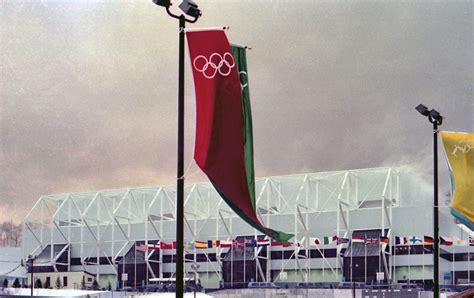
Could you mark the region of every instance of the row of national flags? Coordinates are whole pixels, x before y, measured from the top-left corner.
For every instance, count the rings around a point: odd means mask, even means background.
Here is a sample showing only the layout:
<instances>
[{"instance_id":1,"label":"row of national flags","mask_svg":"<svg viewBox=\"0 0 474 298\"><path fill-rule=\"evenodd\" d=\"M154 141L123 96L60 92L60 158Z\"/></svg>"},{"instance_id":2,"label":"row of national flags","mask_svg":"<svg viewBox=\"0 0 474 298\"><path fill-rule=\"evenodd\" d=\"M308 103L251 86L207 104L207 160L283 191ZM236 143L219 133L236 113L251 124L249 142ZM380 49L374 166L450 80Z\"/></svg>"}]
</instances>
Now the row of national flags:
<instances>
[{"instance_id":1,"label":"row of national flags","mask_svg":"<svg viewBox=\"0 0 474 298\"><path fill-rule=\"evenodd\" d=\"M376 238L370 237L356 236L352 236L352 238L348 238L333 236L331 237L324 237L322 241L318 238L310 237L310 245L314 246L327 245L335 243L337 244L354 243L362 243L367 245L374 244L386 245L390 243L390 238L383 236ZM419 236L394 236L393 239L393 245L434 245L434 238L429 236L417 237ZM440 236L439 241L440 245L449 246L474 246L474 237L469 237L469 239L465 240L454 238L449 238Z\"/></svg>"},{"instance_id":2,"label":"row of national flags","mask_svg":"<svg viewBox=\"0 0 474 298\"><path fill-rule=\"evenodd\" d=\"M310 237L310 245L314 246L327 245L335 243L338 244L351 243L363 243L367 245L374 244L386 245L390 243L389 237L381 236L377 238L360 236L352 236L352 238L348 238L333 236L331 237L323 237L322 240L320 238ZM420 237L416 236L410 236L406 237L402 236L395 236L393 239L393 245L433 245L434 241L433 237L427 236ZM457 246L474 246L474 237L469 237L469 240L465 240L454 238L440 237L439 238L439 245L450 246L454 245Z\"/></svg>"},{"instance_id":3,"label":"row of national flags","mask_svg":"<svg viewBox=\"0 0 474 298\"><path fill-rule=\"evenodd\" d=\"M248 248L265 247L269 246L274 247L280 246L285 247L304 247L303 242L289 242L271 241L270 239L258 240L250 239L252 240L218 240L196 241L186 241L183 247L187 250L198 249L223 248ZM361 243L367 245L385 245L390 244L390 238L383 236L376 238L371 237L353 236L349 238L334 236L326 236L321 238L309 237L309 246L317 246L334 244ZM427 236L422 237L412 236L405 237L396 235L393 239L393 245L433 245L434 241L433 237ZM160 241L156 244L137 244L135 248L140 251L161 250L177 249L177 242L168 243ZM474 237L470 237L466 240L444 237L440 236L439 241L440 245L449 246L474 246Z\"/></svg>"},{"instance_id":4,"label":"row of national flags","mask_svg":"<svg viewBox=\"0 0 474 298\"><path fill-rule=\"evenodd\" d=\"M290 247L295 245L302 246L301 243L284 242L274 241L269 240L271 239L261 240L256 240L252 239L250 240L219 240L197 241L190 241L192 242L185 241L184 246L185 250L196 249L223 248L242 248L246 247L251 248L257 247L276 246ZM136 245L136 250L144 251L151 250L156 250L160 249L162 250L177 249L177 242L168 243L160 241L156 244L144 244Z\"/></svg>"}]
</instances>

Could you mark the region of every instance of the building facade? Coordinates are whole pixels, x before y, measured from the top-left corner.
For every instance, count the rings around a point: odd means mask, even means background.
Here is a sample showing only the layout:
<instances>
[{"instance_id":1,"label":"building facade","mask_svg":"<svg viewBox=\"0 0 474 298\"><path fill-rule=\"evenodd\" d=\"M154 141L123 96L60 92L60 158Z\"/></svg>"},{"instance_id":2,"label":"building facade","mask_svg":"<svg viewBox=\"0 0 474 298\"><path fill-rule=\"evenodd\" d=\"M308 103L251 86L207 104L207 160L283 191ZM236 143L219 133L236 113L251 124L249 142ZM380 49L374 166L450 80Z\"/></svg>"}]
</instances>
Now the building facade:
<instances>
[{"instance_id":1,"label":"building facade","mask_svg":"<svg viewBox=\"0 0 474 298\"><path fill-rule=\"evenodd\" d=\"M269 177L256 179L257 214L266 226L294 234L293 245L227 248L217 247L198 249L188 246L185 252L185 268L187 276L197 276L206 288L217 288L221 286L241 287L252 281L338 283L344 281L377 282L377 277L384 283L432 282L433 259L432 245L395 245L394 236L413 237L433 236L431 188L409 167L386 167L379 168ZM25 258L29 255L39 256L35 266L35 272L88 272L94 274L101 288L111 283L113 287L136 286L147 284L150 278L173 277L176 266L175 248L140 251L140 245L157 245L161 242L171 244L175 239L175 187L152 187L42 196L24 220L23 237L23 254ZM240 241L262 240L267 239L235 215L209 183L193 183L185 186L185 242L190 243L213 240ZM456 223L450 214L448 206L440 206L440 235L458 240L461 245L441 246L441 284L468 283L474 279L471 263L474 257L467 244L472 233ZM366 245L333 242L316 246L310 240L330 236L351 239L355 234L365 238L387 237L391 243L381 245L378 240Z\"/></svg>"}]
</instances>

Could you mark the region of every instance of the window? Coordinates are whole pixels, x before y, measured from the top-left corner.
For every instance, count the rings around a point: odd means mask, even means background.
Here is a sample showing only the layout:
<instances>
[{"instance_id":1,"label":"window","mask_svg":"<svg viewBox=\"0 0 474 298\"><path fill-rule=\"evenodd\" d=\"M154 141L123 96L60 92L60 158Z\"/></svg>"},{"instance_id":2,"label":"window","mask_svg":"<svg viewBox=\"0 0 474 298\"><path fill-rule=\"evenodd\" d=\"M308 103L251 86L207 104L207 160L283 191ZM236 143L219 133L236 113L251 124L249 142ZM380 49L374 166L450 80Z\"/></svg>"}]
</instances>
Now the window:
<instances>
[{"instance_id":1,"label":"window","mask_svg":"<svg viewBox=\"0 0 474 298\"><path fill-rule=\"evenodd\" d=\"M327 258L335 258L336 256L336 249L324 249L324 256Z\"/></svg>"},{"instance_id":2,"label":"window","mask_svg":"<svg viewBox=\"0 0 474 298\"><path fill-rule=\"evenodd\" d=\"M310 258L322 258L322 255L320 251L316 249L311 249L310 252Z\"/></svg>"},{"instance_id":3,"label":"window","mask_svg":"<svg viewBox=\"0 0 474 298\"><path fill-rule=\"evenodd\" d=\"M63 286L66 287L67 287L68 283L68 279L67 276L63 276Z\"/></svg>"},{"instance_id":4,"label":"window","mask_svg":"<svg viewBox=\"0 0 474 298\"><path fill-rule=\"evenodd\" d=\"M284 258L285 259L293 259L295 258L294 253L296 253L292 250L288 250L283 252Z\"/></svg>"},{"instance_id":5,"label":"window","mask_svg":"<svg viewBox=\"0 0 474 298\"><path fill-rule=\"evenodd\" d=\"M307 257L306 252L306 250L301 250L298 252L298 256L303 257Z\"/></svg>"},{"instance_id":6,"label":"window","mask_svg":"<svg viewBox=\"0 0 474 298\"><path fill-rule=\"evenodd\" d=\"M282 251L271 251L271 259L282 259Z\"/></svg>"}]
</instances>

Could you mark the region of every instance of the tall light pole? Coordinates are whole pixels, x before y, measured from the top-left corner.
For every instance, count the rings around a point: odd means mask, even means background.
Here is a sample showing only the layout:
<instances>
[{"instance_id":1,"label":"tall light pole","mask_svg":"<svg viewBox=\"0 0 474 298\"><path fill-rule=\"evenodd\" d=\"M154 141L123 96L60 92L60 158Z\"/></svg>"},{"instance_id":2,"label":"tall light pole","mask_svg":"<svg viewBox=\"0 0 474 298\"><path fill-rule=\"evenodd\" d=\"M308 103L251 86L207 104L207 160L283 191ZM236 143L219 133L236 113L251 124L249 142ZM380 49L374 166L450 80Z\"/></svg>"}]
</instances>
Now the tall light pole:
<instances>
[{"instance_id":1,"label":"tall light pole","mask_svg":"<svg viewBox=\"0 0 474 298\"><path fill-rule=\"evenodd\" d=\"M434 294L434 298L439 298L439 221L438 198L438 148L437 144L438 126L442 125L443 118L439 112L434 109L429 110L427 107L420 103L416 108L417 111L424 116L428 117L429 122L433 124L433 181L434 187L433 210L433 227L434 249L433 253L434 269L434 286L433 290Z\"/></svg>"},{"instance_id":2,"label":"tall light pole","mask_svg":"<svg viewBox=\"0 0 474 298\"><path fill-rule=\"evenodd\" d=\"M34 261L36 258L36 256L30 255L28 255L28 262L30 267L29 267L31 271L31 280L30 284L31 292L31 297L33 297L34 285Z\"/></svg>"},{"instance_id":3,"label":"tall light pole","mask_svg":"<svg viewBox=\"0 0 474 298\"><path fill-rule=\"evenodd\" d=\"M201 12L196 4L190 0L185 0L178 6L185 14L176 15L170 11L171 0L152 0L156 5L165 7L168 15L179 20L179 51L178 55L179 59L178 68L178 127L177 150L177 175L176 230L177 250L176 273L176 297L179 298L183 297L184 281L184 176L184 89L184 62L185 40L185 22L195 23L201 15ZM193 18L187 20L186 15Z\"/></svg>"}]
</instances>

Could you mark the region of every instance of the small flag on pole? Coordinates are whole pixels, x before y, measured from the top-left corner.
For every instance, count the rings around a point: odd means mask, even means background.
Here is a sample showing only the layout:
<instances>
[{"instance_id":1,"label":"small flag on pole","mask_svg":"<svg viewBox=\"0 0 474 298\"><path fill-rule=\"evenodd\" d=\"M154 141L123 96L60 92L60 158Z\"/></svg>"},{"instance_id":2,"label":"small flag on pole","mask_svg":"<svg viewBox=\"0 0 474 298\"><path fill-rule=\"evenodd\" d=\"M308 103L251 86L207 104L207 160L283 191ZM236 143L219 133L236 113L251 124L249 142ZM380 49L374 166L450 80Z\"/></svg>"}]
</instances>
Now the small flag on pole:
<instances>
[{"instance_id":1,"label":"small flag on pole","mask_svg":"<svg viewBox=\"0 0 474 298\"><path fill-rule=\"evenodd\" d=\"M365 244L367 245L372 244L376 244L378 239L376 238L366 238L365 240Z\"/></svg>"},{"instance_id":2,"label":"small flag on pole","mask_svg":"<svg viewBox=\"0 0 474 298\"><path fill-rule=\"evenodd\" d=\"M350 239L348 238L340 237L338 239L337 237L337 242L338 246L340 244L345 244L350 242Z\"/></svg>"},{"instance_id":3,"label":"small flag on pole","mask_svg":"<svg viewBox=\"0 0 474 298\"><path fill-rule=\"evenodd\" d=\"M406 237L396 236L395 237L395 245L407 245L408 243L408 239Z\"/></svg>"},{"instance_id":4,"label":"small flag on pole","mask_svg":"<svg viewBox=\"0 0 474 298\"><path fill-rule=\"evenodd\" d=\"M268 239L264 239L266 240L257 240L257 246L260 247L269 246L270 244L270 240Z\"/></svg>"},{"instance_id":5,"label":"small flag on pole","mask_svg":"<svg viewBox=\"0 0 474 298\"><path fill-rule=\"evenodd\" d=\"M453 241L451 239L443 237L440 236L440 245L448 246L452 246L453 245Z\"/></svg>"},{"instance_id":6,"label":"small flag on pole","mask_svg":"<svg viewBox=\"0 0 474 298\"><path fill-rule=\"evenodd\" d=\"M163 250L173 249L173 244L171 243L172 244L168 244L162 241L159 242L160 246L160 249Z\"/></svg>"},{"instance_id":7,"label":"small flag on pole","mask_svg":"<svg viewBox=\"0 0 474 298\"><path fill-rule=\"evenodd\" d=\"M233 247L236 248L243 248L245 247L245 243L243 241L239 240L233 240Z\"/></svg>"},{"instance_id":8,"label":"small flag on pole","mask_svg":"<svg viewBox=\"0 0 474 298\"><path fill-rule=\"evenodd\" d=\"M336 236L325 236L323 239L323 244L326 245L330 244L335 241L336 241L338 237Z\"/></svg>"},{"instance_id":9,"label":"small flag on pole","mask_svg":"<svg viewBox=\"0 0 474 298\"><path fill-rule=\"evenodd\" d=\"M257 246L257 244L256 240L245 240L245 247L252 248Z\"/></svg>"},{"instance_id":10,"label":"small flag on pole","mask_svg":"<svg viewBox=\"0 0 474 298\"><path fill-rule=\"evenodd\" d=\"M207 241L208 245L208 248L215 248L220 247L220 240L209 240Z\"/></svg>"},{"instance_id":11,"label":"small flag on pole","mask_svg":"<svg viewBox=\"0 0 474 298\"><path fill-rule=\"evenodd\" d=\"M363 243L365 242L365 238L364 238L361 236L352 236L352 242L355 243Z\"/></svg>"},{"instance_id":12,"label":"small flag on pole","mask_svg":"<svg viewBox=\"0 0 474 298\"><path fill-rule=\"evenodd\" d=\"M146 252L148 250L148 246L144 244L141 244L137 246L136 244L135 249L138 251Z\"/></svg>"},{"instance_id":13,"label":"small flag on pole","mask_svg":"<svg viewBox=\"0 0 474 298\"><path fill-rule=\"evenodd\" d=\"M321 242L319 238L311 237L310 236L309 241L311 246L318 246L322 243Z\"/></svg>"},{"instance_id":14,"label":"small flag on pole","mask_svg":"<svg viewBox=\"0 0 474 298\"><path fill-rule=\"evenodd\" d=\"M389 238L385 236L380 236L379 241L380 245L389 244Z\"/></svg>"},{"instance_id":15,"label":"small flag on pole","mask_svg":"<svg viewBox=\"0 0 474 298\"><path fill-rule=\"evenodd\" d=\"M148 244L148 250L156 250L160 249L160 245L158 244Z\"/></svg>"},{"instance_id":16,"label":"small flag on pole","mask_svg":"<svg viewBox=\"0 0 474 298\"><path fill-rule=\"evenodd\" d=\"M185 249L187 250L191 250L195 249L195 247L194 242L190 241L186 241L185 244Z\"/></svg>"},{"instance_id":17,"label":"small flag on pole","mask_svg":"<svg viewBox=\"0 0 474 298\"><path fill-rule=\"evenodd\" d=\"M416 236L410 236L409 239L409 245L412 245L423 244L423 240L419 238Z\"/></svg>"},{"instance_id":18,"label":"small flag on pole","mask_svg":"<svg viewBox=\"0 0 474 298\"><path fill-rule=\"evenodd\" d=\"M234 242L230 241L221 240L220 243L220 247L223 248L230 248L232 247L232 243Z\"/></svg>"},{"instance_id":19,"label":"small flag on pole","mask_svg":"<svg viewBox=\"0 0 474 298\"><path fill-rule=\"evenodd\" d=\"M203 241L195 241L195 248L198 249L207 249L208 247L208 243Z\"/></svg>"},{"instance_id":20,"label":"small flag on pole","mask_svg":"<svg viewBox=\"0 0 474 298\"><path fill-rule=\"evenodd\" d=\"M434 244L434 240L433 237L428 236L424 236L424 240L423 244L426 245L432 245Z\"/></svg>"}]
</instances>

